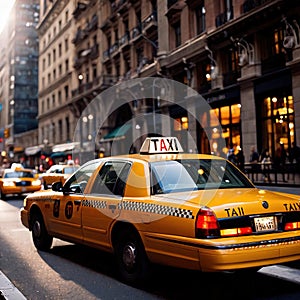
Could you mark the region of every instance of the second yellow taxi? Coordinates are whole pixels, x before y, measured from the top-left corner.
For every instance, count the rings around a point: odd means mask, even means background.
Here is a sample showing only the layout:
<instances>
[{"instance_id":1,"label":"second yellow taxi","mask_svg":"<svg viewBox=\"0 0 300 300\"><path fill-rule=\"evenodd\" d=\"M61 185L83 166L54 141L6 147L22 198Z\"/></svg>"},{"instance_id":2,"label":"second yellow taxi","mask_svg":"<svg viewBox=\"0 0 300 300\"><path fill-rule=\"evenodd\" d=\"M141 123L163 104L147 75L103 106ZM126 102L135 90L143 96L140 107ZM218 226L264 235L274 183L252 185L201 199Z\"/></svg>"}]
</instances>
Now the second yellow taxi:
<instances>
[{"instance_id":1,"label":"second yellow taxi","mask_svg":"<svg viewBox=\"0 0 300 300\"><path fill-rule=\"evenodd\" d=\"M0 199L4 200L9 195L20 195L37 191L41 189L41 181L35 177L33 170L18 167L16 168L9 168L5 169L3 173L2 178L0 178Z\"/></svg>"},{"instance_id":2,"label":"second yellow taxi","mask_svg":"<svg viewBox=\"0 0 300 300\"><path fill-rule=\"evenodd\" d=\"M74 165L74 163L71 163L67 164L56 164L50 167L45 173L41 174L41 179L43 188L46 189L51 188L52 184L59 181L63 184L79 167L78 165Z\"/></svg>"},{"instance_id":3,"label":"second yellow taxi","mask_svg":"<svg viewBox=\"0 0 300 300\"><path fill-rule=\"evenodd\" d=\"M49 191L38 192L27 196L21 211L22 224L31 230L34 244L38 250L48 250L52 244L53 237L87 245L115 254L119 273L124 281L133 282L145 279L150 262L155 263L203 271L230 271L248 268L258 269L264 266L292 261L300 259L300 196L267 191L258 189L232 164L224 159L208 155L184 154L178 140L172 137L164 138L147 138L143 145L139 154L98 159L86 163L67 180L64 185L56 182Z\"/></svg>"}]
</instances>

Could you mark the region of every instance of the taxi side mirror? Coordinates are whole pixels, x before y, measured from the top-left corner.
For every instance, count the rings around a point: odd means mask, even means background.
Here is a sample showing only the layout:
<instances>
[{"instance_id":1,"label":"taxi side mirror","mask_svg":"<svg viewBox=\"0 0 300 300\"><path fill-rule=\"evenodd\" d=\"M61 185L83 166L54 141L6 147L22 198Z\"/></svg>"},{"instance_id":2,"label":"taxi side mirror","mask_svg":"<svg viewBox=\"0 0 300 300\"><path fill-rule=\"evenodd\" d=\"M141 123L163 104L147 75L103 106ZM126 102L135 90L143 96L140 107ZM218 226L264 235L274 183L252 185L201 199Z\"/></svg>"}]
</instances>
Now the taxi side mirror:
<instances>
[{"instance_id":1,"label":"taxi side mirror","mask_svg":"<svg viewBox=\"0 0 300 300\"><path fill-rule=\"evenodd\" d=\"M62 187L63 187L61 182L60 181L58 182L54 182L52 185L52 190L57 192L61 192L62 191Z\"/></svg>"}]
</instances>

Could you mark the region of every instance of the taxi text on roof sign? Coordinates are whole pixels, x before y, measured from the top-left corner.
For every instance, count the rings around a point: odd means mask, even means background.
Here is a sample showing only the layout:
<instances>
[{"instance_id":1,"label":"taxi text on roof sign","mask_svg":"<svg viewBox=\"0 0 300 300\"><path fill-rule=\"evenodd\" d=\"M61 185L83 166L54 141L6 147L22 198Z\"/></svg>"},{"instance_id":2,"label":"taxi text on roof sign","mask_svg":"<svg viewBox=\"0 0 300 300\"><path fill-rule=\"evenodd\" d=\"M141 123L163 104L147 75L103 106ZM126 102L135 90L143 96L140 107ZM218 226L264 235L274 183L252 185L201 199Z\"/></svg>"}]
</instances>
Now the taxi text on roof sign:
<instances>
[{"instance_id":1,"label":"taxi text on roof sign","mask_svg":"<svg viewBox=\"0 0 300 300\"><path fill-rule=\"evenodd\" d=\"M146 138L140 150L141 155L142 154L150 154L169 153L176 153L183 152L183 149L178 140L176 137L152 137L150 138Z\"/></svg>"}]
</instances>

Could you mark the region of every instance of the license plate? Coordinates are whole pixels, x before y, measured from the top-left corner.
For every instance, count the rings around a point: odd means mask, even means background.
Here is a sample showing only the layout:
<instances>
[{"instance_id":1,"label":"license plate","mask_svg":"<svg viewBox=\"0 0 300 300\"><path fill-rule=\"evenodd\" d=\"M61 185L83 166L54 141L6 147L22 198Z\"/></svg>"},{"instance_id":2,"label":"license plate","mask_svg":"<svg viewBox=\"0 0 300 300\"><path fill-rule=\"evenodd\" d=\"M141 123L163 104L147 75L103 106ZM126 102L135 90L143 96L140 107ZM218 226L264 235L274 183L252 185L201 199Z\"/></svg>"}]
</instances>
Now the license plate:
<instances>
[{"instance_id":1,"label":"license plate","mask_svg":"<svg viewBox=\"0 0 300 300\"><path fill-rule=\"evenodd\" d=\"M274 216L270 216L272 217L266 217L254 218L254 222L256 230L256 232L273 231L277 229L276 227L277 227L276 221Z\"/></svg>"},{"instance_id":2,"label":"license plate","mask_svg":"<svg viewBox=\"0 0 300 300\"><path fill-rule=\"evenodd\" d=\"M22 187L21 190L22 192L26 192L27 190L27 188L26 187Z\"/></svg>"}]
</instances>

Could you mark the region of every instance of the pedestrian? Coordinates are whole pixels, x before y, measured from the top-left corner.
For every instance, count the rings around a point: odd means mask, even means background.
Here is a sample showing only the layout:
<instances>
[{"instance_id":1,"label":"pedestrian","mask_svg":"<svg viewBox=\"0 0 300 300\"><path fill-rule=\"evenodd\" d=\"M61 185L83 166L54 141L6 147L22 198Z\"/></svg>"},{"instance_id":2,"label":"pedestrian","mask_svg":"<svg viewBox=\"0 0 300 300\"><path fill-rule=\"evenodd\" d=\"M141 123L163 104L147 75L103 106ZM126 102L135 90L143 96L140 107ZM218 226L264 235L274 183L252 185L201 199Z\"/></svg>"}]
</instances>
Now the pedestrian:
<instances>
[{"instance_id":1,"label":"pedestrian","mask_svg":"<svg viewBox=\"0 0 300 300\"><path fill-rule=\"evenodd\" d=\"M256 175L256 180L258 180L258 174L260 170L259 161L259 155L255 148L255 146L251 146L250 151L250 156L249 161L251 165L252 176L252 180L254 180L254 172Z\"/></svg>"},{"instance_id":2,"label":"pedestrian","mask_svg":"<svg viewBox=\"0 0 300 300\"><path fill-rule=\"evenodd\" d=\"M266 181L271 182L270 174L271 164L272 162L270 153L268 148L267 148L263 150L260 157L261 166L263 175L263 180Z\"/></svg>"},{"instance_id":3,"label":"pedestrian","mask_svg":"<svg viewBox=\"0 0 300 300\"><path fill-rule=\"evenodd\" d=\"M296 145L295 141L294 143L293 141L292 146L289 152L289 159L290 163L295 163L299 164L300 162L300 147Z\"/></svg>"},{"instance_id":4,"label":"pedestrian","mask_svg":"<svg viewBox=\"0 0 300 300\"><path fill-rule=\"evenodd\" d=\"M234 164L237 165L237 159L233 149L229 149L228 154L228 155L227 159Z\"/></svg>"},{"instance_id":5,"label":"pedestrian","mask_svg":"<svg viewBox=\"0 0 300 300\"><path fill-rule=\"evenodd\" d=\"M243 172L244 172L245 157L243 151L240 146L236 147L238 148L238 151L236 155L237 161L237 165L239 169Z\"/></svg>"},{"instance_id":6,"label":"pedestrian","mask_svg":"<svg viewBox=\"0 0 300 300\"><path fill-rule=\"evenodd\" d=\"M285 170L287 155L285 148L283 143L280 143L275 152L274 161L274 166L277 172L281 172L283 182L286 182L285 177Z\"/></svg>"}]
</instances>

